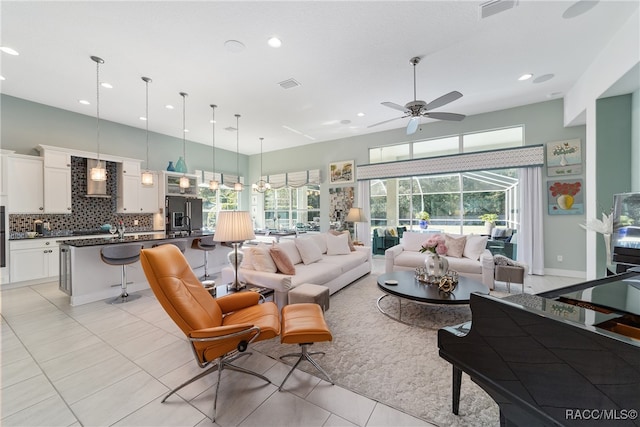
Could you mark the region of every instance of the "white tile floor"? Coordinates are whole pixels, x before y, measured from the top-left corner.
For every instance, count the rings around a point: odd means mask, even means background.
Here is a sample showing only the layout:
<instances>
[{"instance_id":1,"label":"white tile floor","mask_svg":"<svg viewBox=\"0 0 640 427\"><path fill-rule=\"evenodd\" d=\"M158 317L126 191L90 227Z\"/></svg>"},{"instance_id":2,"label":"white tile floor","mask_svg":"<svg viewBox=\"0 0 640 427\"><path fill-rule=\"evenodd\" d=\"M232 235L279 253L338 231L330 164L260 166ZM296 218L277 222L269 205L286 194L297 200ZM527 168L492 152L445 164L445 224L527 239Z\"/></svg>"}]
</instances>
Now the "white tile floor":
<instances>
[{"instance_id":1,"label":"white tile floor","mask_svg":"<svg viewBox=\"0 0 640 427\"><path fill-rule=\"evenodd\" d=\"M126 304L114 305L98 302L75 307L69 305L67 296L57 289L57 282L1 291L1 425L9 426L209 426L216 375L211 375L186 387L162 404L160 400L170 390L199 371L182 333L169 318L149 290L140 292L142 297ZM268 377L273 384L266 384L257 378L230 371L224 371L218 403L218 416L214 425L230 426L430 426L426 422L297 370L288 381L283 392L277 392L277 386L288 372L289 366L255 352L238 363ZM575 279L528 276L525 286L526 292L537 292L579 282ZM374 261L374 273L384 269L384 260L377 257Z\"/></svg>"}]
</instances>

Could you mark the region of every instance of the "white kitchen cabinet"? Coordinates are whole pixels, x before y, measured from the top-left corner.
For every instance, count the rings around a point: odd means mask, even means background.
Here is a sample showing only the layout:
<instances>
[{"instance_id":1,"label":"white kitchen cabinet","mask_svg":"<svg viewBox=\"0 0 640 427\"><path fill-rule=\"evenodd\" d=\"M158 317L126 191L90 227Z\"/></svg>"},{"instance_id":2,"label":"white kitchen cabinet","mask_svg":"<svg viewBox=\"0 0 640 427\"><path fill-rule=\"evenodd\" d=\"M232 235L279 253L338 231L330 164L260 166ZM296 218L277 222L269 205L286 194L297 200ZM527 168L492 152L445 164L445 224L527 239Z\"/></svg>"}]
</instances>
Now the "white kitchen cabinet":
<instances>
[{"instance_id":1,"label":"white kitchen cabinet","mask_svg":"<svg viewBox=\"0 0 640 427\"><path fill-rule=\"evenodd\" d=\"M130 161L123 161L121 164L121 171L123 175L135 176L139 178L140 178L140 162Z\"/></svg>"},{"instance_id":2,"label":"white kitchen cabinet","mask_svg":"<svg viewBox=\"0 0 640 427\"><path fill-rule=\"evenodd\" d=\"M158 211L158 198L157 175L154 176L154 186L143 186L141 182L140 163L138 162L125 161L118 165L118 213L154 213Z\"/></svg>"},{"instance_id":3,"label":"white kitchen cabinet","mask_svg":"<svg viewBox=\"0 0 640 427\"><path fill-rule=\"evenodd\" d=\"M44 213L43 180L43 159L39 157L22 155L11 155L6 158L7 168L6 175L7 181L6 186L7 190L8 204L7 208L9 213Z\"/></svg>"},{"instance_id":4,"label":"white kitchen cabinet","mask_svg":"<svg viewBox=\"0 0 640 427\"><path fill-rule=\"evenodd\" d=\"M45 213L53 213L72 214L71 168L71 156L68 152L45 149L44 152L44 209Z\"/></svg>"},{"instance_id":5,"label":"white kitchen cabinet","mask_svg":"<svg viewBox=\"0 0 640 427\"><path fill-rule=\"evenodd\" d=\"M59 244L55 241L59 238L52 238L50 239L34 239L15 241L10 242L9 268L10 280L12 283L53 278L57 277L59 273Z\"/></svg>"},{"instance_id":6,"label":"white kitchen cabinet","mask_svg":"<svg viewBox=\"0 0 640 427\"><path fill-rule=\"evenodd\" d=\"M139 205L141 213L155 213L159 211L159 196L158 187L159 189L158 180L158 174L152 171L153 177L153 185L148 186L140 184L141 186L139 192L139 199L140 203Z\"/></svg>"}]
</instances>

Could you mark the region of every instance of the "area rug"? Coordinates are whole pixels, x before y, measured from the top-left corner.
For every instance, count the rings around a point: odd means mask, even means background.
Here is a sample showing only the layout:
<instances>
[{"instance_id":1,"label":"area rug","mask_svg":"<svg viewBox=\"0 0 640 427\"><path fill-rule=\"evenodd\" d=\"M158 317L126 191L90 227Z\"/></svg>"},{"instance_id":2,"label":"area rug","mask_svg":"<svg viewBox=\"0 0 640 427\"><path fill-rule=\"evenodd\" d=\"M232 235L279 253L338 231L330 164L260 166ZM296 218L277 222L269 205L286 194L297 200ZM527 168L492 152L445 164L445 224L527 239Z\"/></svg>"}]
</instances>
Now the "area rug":
<instances>
[{"instance_id":1,"label":"area rug","mask_svg":"<svg viewBox=\"0 0 640 427\"><path fill-rule=\"evenodd\" d=\"M332 342L314 344L312 351L325 351L327 355L319 356L318 361L338 385L439 426L499 426L499 413L497 404L465 374L463 376L459 416L453 415L451 409L452 366L438 356L437 330L445 326L455 325L471 319L469 306L443 307L404 303L402 307L402 318L419 326L409 326L388 318L377 309L376 300L382 293L377 287L375 275L368 275L331 296L330 307L325 316L334 338ZM275 359L293 350L289 346L281 345L277 338L253 344L253 349ZM384 310L393 313L397 308L397 299L388 297L382 301ZM302 362L300 368L316 376L320 376L310 364Z\"/></svg>"}]
</instances>

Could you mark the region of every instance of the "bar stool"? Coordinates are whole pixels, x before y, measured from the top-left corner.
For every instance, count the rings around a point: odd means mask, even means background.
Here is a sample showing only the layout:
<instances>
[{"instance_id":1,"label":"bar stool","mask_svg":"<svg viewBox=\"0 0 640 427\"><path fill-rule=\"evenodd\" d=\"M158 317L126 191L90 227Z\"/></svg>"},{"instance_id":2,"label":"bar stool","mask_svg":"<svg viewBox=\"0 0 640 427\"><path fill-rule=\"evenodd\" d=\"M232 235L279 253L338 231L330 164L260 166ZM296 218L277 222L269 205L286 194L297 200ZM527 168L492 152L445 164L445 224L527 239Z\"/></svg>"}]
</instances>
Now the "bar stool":
<instances>
[{"instance_id":1,"label":"bar stool","mask_svg":"<svg viewBox=\"0 0 640 427\"><path fill-rule=\"evenodd\" d=\"M209 276L208 269L208 252L212 251L216 248L216 244L213 240L213 236L205 236L205 237L194 239L192 245L192 249L202 250L204 253L204 275L203 279L207 280Z\"/></svg>"},{"instance_id":2,"label":"bar stool","mask_svg":"<svg viewBox=\"0 0 640 427\"><path fill-rule=\"evenodd\" d=\"M186 240L171 240L173 241L168 241L160 243L153 244L152 248L153 247L156 247L161 245L170 244L177 246L183 254L184 254L186 250L187 242Z\"/></svg>"},{"instance_id":3,"label":"bar stool","mask_svg":"<svg viewBox=\"0 0 640 427\"><path fill-rule=\"evenodd\" d=\"M107 302L113 304L124 303L138 298L141 296L136 294L130 295L127 290L126 269L127 265L137 262L140 257L140 250L142 249L142 245L114 245L101 249L101 258L104 263L111 265L116 265L121 266L121 287L122 291L120 296Z\"/></svg>"}]
</instances>

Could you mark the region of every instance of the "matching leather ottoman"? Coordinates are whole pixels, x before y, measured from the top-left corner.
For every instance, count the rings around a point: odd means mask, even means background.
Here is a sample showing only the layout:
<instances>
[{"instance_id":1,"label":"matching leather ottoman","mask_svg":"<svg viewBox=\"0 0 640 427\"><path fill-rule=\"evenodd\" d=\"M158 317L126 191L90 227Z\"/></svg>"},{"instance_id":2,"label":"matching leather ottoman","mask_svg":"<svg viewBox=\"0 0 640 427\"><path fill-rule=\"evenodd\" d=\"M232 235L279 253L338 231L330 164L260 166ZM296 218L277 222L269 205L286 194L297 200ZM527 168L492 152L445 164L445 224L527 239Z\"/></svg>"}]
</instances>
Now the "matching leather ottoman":
<instances>
[{"instance_id":1,"label":"matching leather ottoman","mask_svg":"<svg viewBox=\"0 0 640 427\"><path fill-rule=\"evenodd\" d=\"M329 308L329 288L325 286L312 284L308 283L304 283L292 289L288 293L289 304L306 303L314 303L320 305L323 311L327 311Z\"/></svg>"},{"instance_id":2,"label":"matching leather ottoman","mask_svg":"<svg viewBox=\"0 0 640 427\"><path fill-rule=\"evenodd\" d=\"M307 360L321 372L331 384L334 384L330 377L311 356L317 354L324 354L324 352L309 352L307 348L315 342L332 341L332 335L325 321L323 312L319 305L315 303L299 303L286 305L281 312L281 343L286 344L298 344L301 348L301 352L297 353L292 353L281 356L281 358L292 357L299 357L296 362L279 387L280 392L289 377L303 359Z\"/></svg>"}]
</instances>

